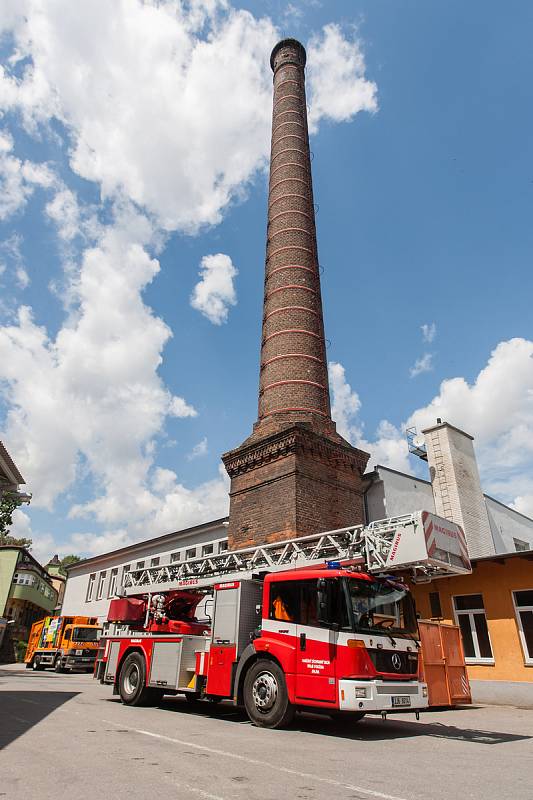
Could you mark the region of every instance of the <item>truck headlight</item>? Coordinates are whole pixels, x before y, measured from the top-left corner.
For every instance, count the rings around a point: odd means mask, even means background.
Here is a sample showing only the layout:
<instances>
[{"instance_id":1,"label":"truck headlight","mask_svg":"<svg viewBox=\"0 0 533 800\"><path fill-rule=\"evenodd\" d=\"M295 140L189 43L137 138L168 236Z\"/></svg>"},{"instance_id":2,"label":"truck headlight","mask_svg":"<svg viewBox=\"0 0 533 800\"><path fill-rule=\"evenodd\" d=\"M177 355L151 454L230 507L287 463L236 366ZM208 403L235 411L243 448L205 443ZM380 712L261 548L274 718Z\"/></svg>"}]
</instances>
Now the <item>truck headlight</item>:
<instances>
[{"instance_id":1,"label":"truck headlight","mask_svg":"<svg viewBox=\"0 0 533 800\"><path fill-rule=\"evenodd\" d=\"M427 697L428 695L428 689L426 685L425 684L422 688L422 695L423 697Z\"/></svg>"},{"instance_id":2,"label":"truck headlight","mask_svg":"<svg viewBox=\"0 0 533 800\"><path fill-rule=\"evenodd\" d=\"M367 689L363 687L360 687L355 689L355 697L358 698L366 698L367 696Z\"/></svg>"}]
</instances>

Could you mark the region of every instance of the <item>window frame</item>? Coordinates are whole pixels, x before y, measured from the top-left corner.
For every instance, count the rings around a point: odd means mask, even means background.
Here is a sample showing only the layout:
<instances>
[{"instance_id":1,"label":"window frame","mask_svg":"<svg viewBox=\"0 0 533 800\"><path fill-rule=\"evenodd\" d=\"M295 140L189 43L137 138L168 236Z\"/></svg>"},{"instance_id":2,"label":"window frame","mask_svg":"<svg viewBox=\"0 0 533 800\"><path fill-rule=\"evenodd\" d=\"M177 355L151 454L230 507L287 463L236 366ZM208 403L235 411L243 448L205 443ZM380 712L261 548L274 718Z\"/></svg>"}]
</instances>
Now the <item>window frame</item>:
<instances>
[{"instance_id":1,"label":"window frame","mask_svg":"<svg viewBox=\"0 0 533 800\"><path fill-rule=\"evenodd\" d=\"M89 578L87 587L86 598L86 602L93 602L94 589L96 581L96 572L89 574Z\"/></svg>"},{"instance_id":2,"label":"window frame","mask_svg":"<svg viewBox=\"0 0 533 800\"><path fill-rule=\"evenodd\" d=\"M191 546L185 549L185 560L192 560L198 557L197 554L197 546ZM194 550L194 555L189 555L193 552Z\"/></svg>"},{"instance_id":3,"label":"window frame","mask_svg":"<svg viewBox=\"0 0 533 800\"><path fill-rule=\"evenodd\" d=\"M470 665L495 665L494 651L487 619L483 596L482 592L471 592L466 594L452 595L452 606L456 625L460 628L459 619L459 615L468 616L474 650L480 653L477 631L473 622L473 618L476 614L484 616L487 631L487 635L492 655L490 658L481 656L467 657L465 653L465 664ZM484 608L480 609L458 610L456 607L456 598L474 597L472 596L481 596ZM464 652L464 642L462 642Z\"/></svg>"},{"instance_id":4,"label":"window frame","mask_svg":"<svg viewBox=\"0 0 533 800\"><path fill-rule=\"evenodd\" d=\"M533 667L533 654L529 655L522 622L519 611L528 611L533 613L533 605L527 606L518 606L516 600L516 593L524 591L533 591L533 589L517 589L511 591L513 604L515 612L515 617L517 622L519 638L523 653L524 661L524 665L527 666Z\"/></svg>"},{"instance_id":5,"label":"window frame","mask_svg":"<svg viewBox=\"0 0 533 800\"><path fill-rule=\"evenodd\" d=\"M109 598L115 597L116 593L118 581L118 574L119 568L117 567L110 570L110 578L107 596Z\"/></svg>"},{"instance_id":6,"label":"window frame","mask_svg":"<svg viewBox=\"0 0 533 800\"><path fill-rule=\"evenodd\" d=\"M104 595L104 591L107 574L107 570L103 570L98 573L98 579L96 595L95 600L98 601L102 599Z\"/></svg>"}]
</instances>

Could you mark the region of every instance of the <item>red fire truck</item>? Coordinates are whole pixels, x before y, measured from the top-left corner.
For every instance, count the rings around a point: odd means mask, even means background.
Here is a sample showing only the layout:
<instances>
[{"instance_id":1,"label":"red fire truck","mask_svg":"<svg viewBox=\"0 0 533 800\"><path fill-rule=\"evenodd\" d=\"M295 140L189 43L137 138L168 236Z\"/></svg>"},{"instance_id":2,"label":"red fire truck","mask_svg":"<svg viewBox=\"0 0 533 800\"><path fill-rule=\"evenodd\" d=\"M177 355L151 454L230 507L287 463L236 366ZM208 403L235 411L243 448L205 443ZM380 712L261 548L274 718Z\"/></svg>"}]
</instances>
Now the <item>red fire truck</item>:
<instances>
[{"instance_id":1,"label":"red fire truck","mask_svg":"<svg viewBox=\"0 0 533 800\"><path fill-rule=\"evenodd\" d=\"M427 687L419 678L419 643L415 607L406 583L389 572L410 571L415 580L466 572L471 569L461 527L423 511L403 517L303 538L127 573L121 597L110 604L109 629L103 638L95 675L103 683L111 684L126 705L154 705L166 694L184 694L189 701L227 699L244 706L253 724L274 729L288 724L297 708L349 715L355 722L368 713L417 712L427 706Z\"/></svg>"}]
</instances>

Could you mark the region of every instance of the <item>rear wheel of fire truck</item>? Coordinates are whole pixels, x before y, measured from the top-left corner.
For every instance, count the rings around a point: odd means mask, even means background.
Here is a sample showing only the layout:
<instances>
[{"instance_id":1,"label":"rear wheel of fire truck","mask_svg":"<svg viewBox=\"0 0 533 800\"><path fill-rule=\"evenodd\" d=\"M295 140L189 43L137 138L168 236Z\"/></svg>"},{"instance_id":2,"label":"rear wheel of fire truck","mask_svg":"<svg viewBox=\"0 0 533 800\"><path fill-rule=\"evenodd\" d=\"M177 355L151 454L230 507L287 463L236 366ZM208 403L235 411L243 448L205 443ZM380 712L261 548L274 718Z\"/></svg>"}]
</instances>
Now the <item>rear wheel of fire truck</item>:
<instances>
[{"instance_id":1,"label":"rear wheel of fire truck","mask_svg":"<svg viewBox=\"0 0 533 800\"><path fill-rule=\"evenodd\" d=\"M146 670L144 658L140 653L134 652L126 657L121 668L119 678L119 692L122 702L127 705L140 706L156 705L163 698L163 691L159 689L147 687L145 686Z\"/></svg>"},{"instance_id":2,"label":"rear wheel of fire truck","mask_svg":"<svg viewBox=\"0 0 533 800\"><path fill-rule=\"evenodd\" d=\"M292 720L294 716L294 707L290 704L285 680L283 672L279 665L275 662L266 659L255 662L246 674L243 691L245 708L250 719L256 726L270 728L279 728L287 726Z\"/></svg>"}]
</instances>

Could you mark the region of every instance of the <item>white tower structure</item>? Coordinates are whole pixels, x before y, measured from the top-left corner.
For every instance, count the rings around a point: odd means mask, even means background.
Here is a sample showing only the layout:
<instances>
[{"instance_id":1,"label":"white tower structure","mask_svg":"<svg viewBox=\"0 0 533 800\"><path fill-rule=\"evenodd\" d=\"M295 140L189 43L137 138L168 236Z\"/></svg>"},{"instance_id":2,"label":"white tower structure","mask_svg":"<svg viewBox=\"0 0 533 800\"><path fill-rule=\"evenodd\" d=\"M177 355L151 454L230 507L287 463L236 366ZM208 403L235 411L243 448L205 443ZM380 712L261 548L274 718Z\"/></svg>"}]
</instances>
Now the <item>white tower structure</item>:
<instances>
[{"instance_id":1,"label":"white tower structure","mask_svg":"<svg viewBox=\"0 0 533 800\"><path fill-rule=\"evenodd\" d=\"M485 500L481 487L479 473L473 445L473 437L452 425L438 419L437 424L423 431L427 449L427 456L435 503L435 509L437 514L460 525L465 533L470 557L479 557L493 555L495 551Z\"/></svg>"}]
</instances>

